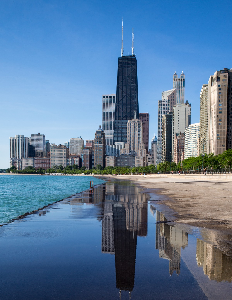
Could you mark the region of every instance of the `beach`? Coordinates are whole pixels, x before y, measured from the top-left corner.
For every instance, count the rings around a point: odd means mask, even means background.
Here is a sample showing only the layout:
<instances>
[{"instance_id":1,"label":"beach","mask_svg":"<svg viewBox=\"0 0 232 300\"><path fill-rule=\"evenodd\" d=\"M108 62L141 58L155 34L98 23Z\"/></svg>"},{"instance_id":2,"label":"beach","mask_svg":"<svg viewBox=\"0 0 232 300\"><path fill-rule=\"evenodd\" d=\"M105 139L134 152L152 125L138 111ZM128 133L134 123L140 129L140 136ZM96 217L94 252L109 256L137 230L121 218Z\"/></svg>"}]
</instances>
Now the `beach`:
<instances>
[{"instance_id":1,"label":"beach","mask_svg":"<svg viewBox=\"0 0 232 300\"><path fill-rule=\"evenodd\" d=\"M128 175L106 176L110 180L116 179L119 180L130 180L143 187L145 192L150 194L151 200L155 200L157 204L161 204L168 207L172 213L169 215L170 221L174 221L177 223L188 224L194 226L212 229L216 229L231 232L232 228L232 174L221 174L213 175L209 174L205 175L171 174L154 174L150 175ZM158 193L161 197L156 197Z\"/></svg>"}]
</instances>

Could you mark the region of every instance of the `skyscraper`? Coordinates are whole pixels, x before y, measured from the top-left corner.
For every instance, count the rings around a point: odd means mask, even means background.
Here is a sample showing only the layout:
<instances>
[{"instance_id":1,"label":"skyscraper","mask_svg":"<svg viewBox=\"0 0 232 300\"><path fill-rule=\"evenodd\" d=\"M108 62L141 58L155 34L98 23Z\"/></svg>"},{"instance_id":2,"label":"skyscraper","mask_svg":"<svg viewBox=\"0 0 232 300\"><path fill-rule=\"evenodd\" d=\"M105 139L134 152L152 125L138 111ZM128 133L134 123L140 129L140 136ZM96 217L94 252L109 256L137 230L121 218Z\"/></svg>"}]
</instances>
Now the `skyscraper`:
<instances>
[{"instance_id":1,"label":"skyscraper","mask_svg":"<svg viewBox=\"0 0 232 300\"><path fill-rule=\"evenodd\" d=\"M203 154L207 153L208 141L208 84L203 84L200 94L200 128L199 147L199 154Z\"/></svg>"},{"instance_id":2,"label":"skyscraper","mask_svg":"<svg viewBox=\"0 0 232 300\"><path fill-rule=\"evenodd\" d=\"M226 150L232 148L232 128L232 88L232 71L224 67L224 70L216 71L213 76L210 76L208 87L208 109L209 143L207 151L209 153L214 153L214 155L222 154Z\"/></svg>"},{"instance_id":3,"label":"skyscraper","mask_svg":"<svg viewBox=\"0 0 232 300\"><path fill-rule=\"evenodd\" d=\"M103 95L102 98L102 129L103 129L105 133L106 145L106 155L112 155L113 139L114 132L113 127L114 129L115 108L115 103L116 95L114 94L110 94L112 95Z\"/></svg>"},{"instance_id":4,"label":"skyscraper","mask_svg":"<svg viewBox=\"0 0 232 300\"><path fill-rule=\"evenodd\" d=\"M148 152L149 138L149 113L139 113L139 118L142 122L143 136L143 142L145 146L147 152Z\"/></svg>"},{"instance_id":5,"label":"skyscraper","mask_svg":"<svg viewBox=\"0 0 232 300\"><path fill-rule=\"evenodd\" d=\"M101 129L101 125L98 130L97 130L95 134L94 145L94 167L101 166L104 168L105 166L105 134L103 130Z\"/></svg>"},{"instance_id":6,"label":"skyscraper","mask_svg":"<svg viewBox=\"0 0 232 300\"><path fill-rule=\"evenodd\" d=\"M182 70L182 72L179 79L178 76L176 72L174 73L173 78L173 88L176 89L176 103L179 104L184 104L185 84L185 75Z\"/></svg>"},{"instance_id":7,"label":"skyscraper","mask_svg":"<svg viewBox=\"0 0 232 300\"><path fill-rule=\"evenodd\" d=\"M173 108L176 104L176 89L170 89L172 90L163 91L162 94L162 100L159 100L158 103L158 132L157 151L157 163L160 163L162 159L162 117L170 112L172 112Z\"/></svg>"},{"instance_id":8,"label":"skyscraper","mask_svg":"<svg viewBox=\"0 0 232 300\"><path fill-rule=\"evenodd\" d=\"M115 113L114 132L114 142L127 142L127 121L133 119L135 114L137 119L139 118L138 93L137 68L137 60L134 54L133 39L133 34L132 37L132 55L124 56L123 53L123 38L122 41L122 46L121 57L118 58L118 66L117 79L116 96Z\"/></svg>"}]
</instances>

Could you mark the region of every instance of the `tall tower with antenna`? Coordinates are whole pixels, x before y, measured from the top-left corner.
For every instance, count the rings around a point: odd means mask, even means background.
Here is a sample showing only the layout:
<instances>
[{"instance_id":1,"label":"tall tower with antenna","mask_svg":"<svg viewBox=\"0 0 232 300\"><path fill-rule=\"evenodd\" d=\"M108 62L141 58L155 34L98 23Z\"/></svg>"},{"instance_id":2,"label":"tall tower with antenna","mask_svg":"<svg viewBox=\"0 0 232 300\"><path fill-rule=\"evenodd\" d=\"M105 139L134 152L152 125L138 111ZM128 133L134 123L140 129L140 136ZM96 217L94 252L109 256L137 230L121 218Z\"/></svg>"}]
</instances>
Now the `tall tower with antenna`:
<instances>
[{"instance_id":1,"label":"tall tower with antenna","mask_svg":"<svg viewBox=\"0 0 232 300\"><path fill-rule=\"evenodd\" d=\"M136 57L134 53L134 34L132 31L132 54L125 56L123 54L124 51L123 46L123 20L122 22L122 38L121 57L118 58L118 66L117 79L116 96L115 111L114 134L114 142L127 142L127 124L128 120L132 120L135 114L136 118L139 119L138 91L137 68L137 61Z\"/></svg>"}]
</instances>

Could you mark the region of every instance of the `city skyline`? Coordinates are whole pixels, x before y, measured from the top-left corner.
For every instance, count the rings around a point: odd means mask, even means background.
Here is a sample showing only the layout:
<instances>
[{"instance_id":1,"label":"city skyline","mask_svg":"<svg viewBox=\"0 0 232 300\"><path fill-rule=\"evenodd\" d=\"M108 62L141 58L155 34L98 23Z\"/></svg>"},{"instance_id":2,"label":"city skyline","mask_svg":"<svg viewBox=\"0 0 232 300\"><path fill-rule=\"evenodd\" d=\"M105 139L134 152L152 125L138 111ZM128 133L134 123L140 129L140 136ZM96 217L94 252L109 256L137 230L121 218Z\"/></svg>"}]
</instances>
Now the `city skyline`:
<instances>
[{"instance_id":1,"label":"city skyline","mask_svg":"<svg viewBox=\"0 0 232 300\"><path fill-rule=\"evenodd\" d=\"M80 136L84 139L94 139L95 131L101 123L101 107L102 95L116 93L117 62L121 49L121 21L123 16L124 24L124 55L131 54L131 40L132 26L134 30L134 49L138 63L138 98L141 112L150 112L150 140L157 131L158 105L162 92L172 88L172 78L175 71L180 75L183 70L186 77L185 99L192 104L192 123L199 123L200 90L203 84L207 84L210 76L225 67L230 68L229 57L230 42L228 38L231 28L229 11L232 5L229 1L223 1L219 7L215 0L208 5L199 1L189 4L181 0L177 4L170 1L158 2L148 1L144 4L135 1L132 7L129 1L113 3L88 1L84 3L71 1L40 1L36 3L21 0L16 3L3 0L0 4L0 27L1 52L0 59L1 64L0 77L1 82L0 95L1 103L0 168L9 168L9 137L18 135L28 136L32 133L42 132L52 142L59 144ZM224 21L211 30L216 18L223 16Z\"/></svg>"}]
</instances>

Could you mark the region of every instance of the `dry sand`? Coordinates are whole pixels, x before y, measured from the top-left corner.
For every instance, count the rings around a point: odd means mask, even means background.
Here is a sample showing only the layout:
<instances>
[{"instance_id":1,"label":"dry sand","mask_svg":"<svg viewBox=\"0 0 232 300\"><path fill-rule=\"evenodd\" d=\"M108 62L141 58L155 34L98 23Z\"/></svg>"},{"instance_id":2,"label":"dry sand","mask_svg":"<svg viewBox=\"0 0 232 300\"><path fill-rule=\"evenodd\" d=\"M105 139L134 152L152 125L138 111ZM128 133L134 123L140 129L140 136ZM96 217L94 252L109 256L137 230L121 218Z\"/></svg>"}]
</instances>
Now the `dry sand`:
<instances>
[{"instance_id":1,"label":"dry sand","mask_svg":"<svg viewBox=\"0 0 232 300\"><path fill-rule=\"evenodd\" d=\"M166 175L160 175L128 175L108 176L112 179L131 180L143 187L146 192L164 195L158 203L164 204L173 210L174 210L173 217L176 223L183 223L195 226L223 230L231 232L232 228L232 174L212 175L186 175L182 174Z\"/></svg>"}]
</instances>

